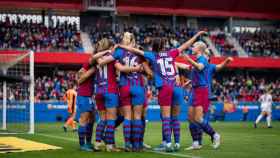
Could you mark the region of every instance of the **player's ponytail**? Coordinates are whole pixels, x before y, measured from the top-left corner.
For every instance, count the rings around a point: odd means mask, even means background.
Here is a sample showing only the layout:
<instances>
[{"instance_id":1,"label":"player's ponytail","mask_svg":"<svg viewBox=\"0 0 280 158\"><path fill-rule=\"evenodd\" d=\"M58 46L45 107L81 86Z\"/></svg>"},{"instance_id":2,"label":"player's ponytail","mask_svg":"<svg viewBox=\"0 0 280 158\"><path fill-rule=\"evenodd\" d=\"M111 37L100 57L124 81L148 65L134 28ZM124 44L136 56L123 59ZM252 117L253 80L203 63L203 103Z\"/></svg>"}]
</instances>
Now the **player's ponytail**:
<instances>
[{"instance_id":1,"label":"player's ponytail","mask_svg":"<svg viewBox=\"0 0 280 158\"><path fill-rule=\"evenodd\" d=\"M125 32L123 36L121 44L122 43L124 45L134 47L136 46L136 43L135 38L133 34L129 32Z\"/></svg>"},{"instance_id":2,"label":"player's ponytail","mask_svg":"<svg viewBox=\"0 0 280 158\"><path fill-rule=\"evenodd\" d=\"M164 51L166 42L166 39L157 37L153 39L152 44L152 51L157 52L159 52Z\"/></svg>"},{"instance_id":3,"label":"player's ponytail","mask_svg":"<svg viewBox=\"0 0 280 158\"><path fill-rule=\"evenodd\" d=\"M100 40L100 42L99 40L95 46L95 51L98 52L99 52L110 49L113 45L113 42L111 41L107 38L104 38Z\"/></svg>"}]
</instances>

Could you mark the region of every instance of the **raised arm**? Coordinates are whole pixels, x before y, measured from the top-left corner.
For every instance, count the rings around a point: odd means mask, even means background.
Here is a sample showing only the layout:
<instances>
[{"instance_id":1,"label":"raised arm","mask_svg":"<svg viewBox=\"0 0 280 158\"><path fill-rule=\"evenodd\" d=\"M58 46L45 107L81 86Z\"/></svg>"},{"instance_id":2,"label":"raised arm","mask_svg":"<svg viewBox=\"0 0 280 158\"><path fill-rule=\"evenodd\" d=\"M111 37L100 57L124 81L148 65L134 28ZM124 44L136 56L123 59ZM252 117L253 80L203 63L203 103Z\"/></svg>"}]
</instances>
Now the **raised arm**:
<instances>
[{"instance_id":1,"label":"raised arm","mask_svg":"<svg viewBox=\"0 0 280 158\"><path fill-rule=\"evenodd\" d=\"M118 45L119 47L125 49L130 52L134 53L138 55L144 56L144 51L143 51L139 49L124 45Z\"/></svg>"},{"instance_id":2,"label":"raised arm","mask_svg":"<svg viewBox=\"0 0 280 158\"><path fill-rule=\"evenodd\" d=\"M97 59L97 63L102 66L107 64L115 60L113 56L111 55L107 56L104 56L100 58Z\"/></svg>"},{"instance_id":3,"label":"raised arm","mask_svg":"<svg viewBox=\"0 0 280 158\"><path fill-rule=\"evenodd\" d=\"M233 58L231 57L227 57L224 61L216 66L216 71L219 71L226 67L229 63L233 61Z\"/></svg>"},{"instance_id":4,"label":"raised arm","mask_svg":"<svg viewBox=\"0 0 280 158\"><path fill-rule=\"evenodd\" d=\"M122 64L118 62L115 64L116 69L121 72L127 73L136 72L142 71L143 68L142 65L139 65L132 67L127 66Z\"/></svg>"},{"instance_id":5,"label":"raised arm","mask_svg":"<svg viewBox=\"0 0 280 158\"><path fill-rule=\"evenodd\" d=\"M204 65L202 63L198 63L196 62L191 58L187 55L185 55L184 58L192 65L197 69L201 71L202 70L204 69Z\"/></svg>"},{"instance_id":6,"label":"raised arm","mask_svg":"<svg viewBox=\"0 0 280 158\"><path fill-rule=\"evenodd\" d=\"M104 50L106 51L102 51L92 55L90 59L90 63L93 63L98 59L104 56L105 54L110 53L111 53L111 50Z\"/></svg>"},{"instance_id":7,"label":"raised arm","mask_svg":"<svg viewBox=\"0 0 280 158\"><path fill-rule=\"evenodd\" d=\"M78 85L79 85L83 83L90 77L91 77L91 76L95 71L95 67L93 67L88 70L87 71L83 68L79 70L78 75L78 81L77 79Z\"/></svg>"},{"instance_id":8,"label":"raised arm","mask_svg":"<svg viewBox=\"0 0 280 158\"><path fill-rule=\"evenodd\" d=\"M187 49L196 41L198 37L204 34L206 34L206 32L204 31L200 31L197 33L190 39L184 43L179 47L177 48L179 51L181 53Z\"/></svg>"},{"instance_id":9,"label":"raised arm","mask_svg":"<svg viewBox=\"0 0 280 158\"><path fill-rule=\"evenodd\" d=\"M177 62L175 62L175 66L179 68L180 69L186 70L190 70L190 66L189 65Z\"/></svg>"}]
</instances>

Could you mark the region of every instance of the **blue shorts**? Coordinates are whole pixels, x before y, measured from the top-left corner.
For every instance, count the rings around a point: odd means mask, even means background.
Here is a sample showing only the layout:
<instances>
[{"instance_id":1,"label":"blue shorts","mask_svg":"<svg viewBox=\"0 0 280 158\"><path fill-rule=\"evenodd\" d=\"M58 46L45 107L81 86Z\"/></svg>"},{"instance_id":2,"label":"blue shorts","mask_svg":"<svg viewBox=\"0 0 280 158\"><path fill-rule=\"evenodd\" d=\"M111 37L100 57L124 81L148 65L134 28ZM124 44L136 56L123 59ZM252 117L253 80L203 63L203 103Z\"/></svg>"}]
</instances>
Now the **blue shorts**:
<instances>
[{"instance_id":1,"label":"blue shorts","mask_svg":"<svg viewBox=\"0 0 280 158\"><path fill-rule=\"evenodd\" d=\"M103 94L96 94L95 98L96 102L97 108L99 111L105 110L107 108L116 108L119 104L119 99L117 98L119 98L117 94L113 93L103 93L105 94L101 93Z\"/></svg>"},{"instance_id":2,"label":"blue shorts","mask_svg":"<svg viewBox=\"0 0 280 158\"><path fill-rule=\"evenodd\" d=\"M83 96L77 96L77 112L81 114L82 113L86 112L90 112L94 110L94 105L92 101L91 97Z\"/></svg>"},{"instance_id":3,"label":"blue shorts","mask_svg":"<svg viewBox=\"0 0 280 158\"><path fill-rule=\"evenodd\" d=\"M132 106L139 105L143 105L145 102L145 91L144 87L140 86L124 86L120 88L120 94L121 106L134 105Z\"/></svg>"},{"instance_id":4,"label":"blue shorts","mask_svg":"<svg viewBox=\"0 0 280 158\"><path fill-rule=\"evenodd\" d=\"M144 87L140 86L132 86L131 88L130 86L131 100L132 105L143 105L145 102L145 91Z\"/></svg>"},{"instance_id":5,"label":"blue shorts","mask_svg":"<svg viewBox=\"0 0 280 158\"><path fill-rule=\"evenodd\" d=\"M182 87L179 87L177 86L173 88L172 104L173 107L175 105L180 106L185 105L184 98L184 91Z\"/></svg>"}]
</instances>

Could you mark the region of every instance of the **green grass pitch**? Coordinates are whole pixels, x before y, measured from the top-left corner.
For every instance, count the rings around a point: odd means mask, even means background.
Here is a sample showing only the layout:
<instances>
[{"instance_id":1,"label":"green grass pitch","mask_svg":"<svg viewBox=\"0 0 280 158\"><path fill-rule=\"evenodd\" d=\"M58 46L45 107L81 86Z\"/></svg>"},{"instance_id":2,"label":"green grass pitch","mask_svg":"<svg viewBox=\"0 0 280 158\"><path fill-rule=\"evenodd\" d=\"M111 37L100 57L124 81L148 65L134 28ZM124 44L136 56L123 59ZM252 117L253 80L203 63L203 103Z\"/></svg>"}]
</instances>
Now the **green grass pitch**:
<instances>
[{"instance_id":1,"label":"green grass pitch","mask_svg":"<svg viewBox=\"0 0 280 158\"><path fill-rule=\"evenodd\" d=\"M254 129L251 122L242 123L238 122L234 123L230 122L220 122L212 123L214 127L222 136L222 144L220 148L216 150L212 149L209 137L205 135L204 138L204 145L202 149L198 151L184 151L183 149L187 147L191 144L191 138L187 129L188 124L184 122L181 125L181 151L171 153L167 155L164 153L154 153L150 151L139 153L131 153L119 152L121 153L91 152L93 153L79 151L78 146L77 134L70 131L66 133L63 132L62 128L62 123L36 124L36 130L37 134L33 135L23 134L15 136L62 147L63 149L59 150L47 151L32 152L18 153L0 154L0 158L166 158L175 157L198 158L275 158L280 157L280 122L273 122L274 128L270 129L266 128L264 124L260 124L258 129ZM145 138L145 143L152 145L154 147L160 143L161 139L161 124L154 122L148 122ZM122 146L123 139L121 127L116 132L117 137L116 141L118 146Z\"/></svg>"}]
</instances>

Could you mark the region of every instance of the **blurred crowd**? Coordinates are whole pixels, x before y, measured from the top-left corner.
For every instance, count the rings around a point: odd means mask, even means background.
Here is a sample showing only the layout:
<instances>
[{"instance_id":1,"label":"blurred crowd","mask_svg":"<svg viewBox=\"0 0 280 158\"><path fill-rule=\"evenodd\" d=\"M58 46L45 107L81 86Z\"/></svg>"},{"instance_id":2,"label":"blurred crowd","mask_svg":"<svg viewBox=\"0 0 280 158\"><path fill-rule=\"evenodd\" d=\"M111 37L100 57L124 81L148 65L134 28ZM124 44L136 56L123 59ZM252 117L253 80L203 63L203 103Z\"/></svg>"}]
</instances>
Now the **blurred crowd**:
<instances>
[{"instance_id":1,"label":"blurred crowd","mask_svg":"<svg viewBox=\"0 0 280 158\"><path fill-rule=\"evenodd\" d=\"M260 95L264 93L264 91L268 90L272 95L273 97L273 101L280 101L280 82L277 77L273 78L268 78L264 76L260 77L245 75L226 75L228 76L223 76L219 80L215 79L213 81L213 85L212 89L213 91L213 95L217 96L218 100L239 101L257 101Z\"/></svg>"},{"instance_id":2,"label":"blurred crowd","mask_svg":"<svg viewBox=\"0 0 280 158\"><path fill-rule=\"evenodd\" d=\"M36 101L45 100L63 100L63 96L67 90L67 89L73 85L75 85L76 76L76 72L72 71L64 71L66 72L61 72L56 74L52 76L41 76L36 78L35 83L35 99Z\"/></svg>"},{"instance_id":3,"label":"blurred crowd","mask_svg":"<svg viewBox=\"0 0 280 158\"><path fill-rule=\"evenodd\" d=\"M212 89L213 91L212 96L217 97L218 101L228 101L232 102L241 101L257 101L259 97L265 90L269 90L273 97L273 101L277 101L280 102L280 82L277 77L273 78L268 78L265 76L259 76L259 77L247 75L233 75L223 74L214 78L217 78L213 80L213 85ZM52 100L63 100L63 96L66 91L71 85L75 85L75 80L76 76L74 71L62 71L52 76L40 76L36 77L35 84L35 101ZM9 100L18 99L22 97L24 89L17 85L16 87L8 89L8 96ZM2 85L0 85L0 96L0 100L2 97ZM156 95L155 91L151 94ZM156 96L152 97L156 99Z\"/></svg>"},{"instance_id":4,"label":"blurred crowd","mask_svg":"<svg viewBox=\"0 0 280 158\"><path fill-rule=\"evenodd\" d=\"M262 56L273 57L280 56L280 31L279 29L275 29L277 30L272 31L256 30L255 32L245 31L237 33L233 33L234 36L238 39L240 44L244 49L250 56Z\"/></svg>"},{"instance_id":5,"label":"blurred crowd","mask_svg":"<svg viewBox=\"0 0 280 158\"><path fill-rule=\"evenodd\" d=\"M42 23L36 23L31 20L21 20L18 16L16 20L10 20L8 16L4 21L0 21L0 49L23 49L21 50L31 49L37 52L83 52L82 42L81 44L80 34L77 29L77 24L72 24L65 22L63 23L57 22L56 26L51 26L47 27Z\"/></svg>"},{"instance_id":6,"label":"blurred crowd","mask_svg":"<svg viewBox=\"0 0 280 158\"><path fill-rule=\"evenodd\" d=\"M231 44L226 40L226 36L225 32L217 30L213 31L211 31L211 33L210 37L212 41L215 45L215 46L219 52L220 52L222 56L238 56L238 52L237 51L232 44Z\"/></svg>"},{"instance_id":7,"label":"blurred crowd","mask_svg":"<svg viewBox=\"0 0 280 158\"><path fill-rule=\"evenodd\" d=\"M130 25L132 26L124 25L123 29L118 29L117 33L113 33L111 29L104 31L103 27L92 27L88 30L92 43L96 43L99 40L104 37L108 37L115 42L120 42L122 37L122 32L132 32L135 36L136 41L138 45L143 46L144 50L148 48L153 37L159 37L168 39L165 47L168 49L171 48L175 48L192 37L198 30L185 27L177 28L175 30L170 26L161 24L151 23L153 24L140 26L141 25ZM230 44L226 38L226 33L218 29L210 30L210 38L219 52L224 56L237 56L238 52L237 51L232 44ZM187 52L189 53L192 51L188 50Z\"/></svg>"},{"instance_id":8,"label":"blurred crowd","mask_svg":"<svg viewBox=\"0 0 280 158\"><path fill-rule=\"evenodd\" d=\"M0 49L21 49L19 50L31 49L37 52L84 52L79 31L76 23L67 23L67 21L62 23L57 21L55 26L51 23L49 27L47 27L42 23L38 23L31 20L22 20L18 16L16 20L12 20L7 16L5 20L0 21ZM152 37L159 37L168 39L165 48L175 48L193 36L198 31L195 29L188 28L184 25L180 26L175 29L170 25L153 22L150 24L142 24L144 25L133 24L129 25L125 23L121 25L116 24L116 33L113 33L111 23L102 24L94 24L86 29L90 36L90 38L93 44L102 38L107 37L111 39L115 42L120 42L122 37L122 32L128 31L134 33L137 44L141 46L145 49L149 48ZM255 32L249 31L234 32L232 37L236 37L240 44L249 55L250 56L264 56L275 57L280 56L280 29L274 29L274 31L255 30ZM208 30L210 33L210 38L222 56L237 56L238 52L234 47L227 39L227 34L219 29ZM104 1L92 0L91 3L96 6L110 6L114 5L113 1L109 0Z\"/></svg>"},{"instance_id":9,"label":"blurred crowd","mask_svg":"<svg viewBox=\"0 0 280 158\"><path fill-rule=\"evenodd\" d=\"M183 27L181 28L177 28L175 32L172 28L166 25L161 24L151 23L153 24L140 26L141 25L124 25L122 29L116 29L119 30L115 33L112 32L114 31L105 31L101 28L95 27L91 27L91 29L87 31L89 32L92 43L96 43L99 40L104 37L107 37L117 43L121 42L122 34L122 32L126 32L127 31L133 33L135 37L136 41L137 44L141 46L145 49L149 49L151 42L151 41L153 37L157 37L166 38L167 42L165 46L167 49L171 48L175 48L193 36L197 31L198 30Z\"/></svg>"}]
</instances>

